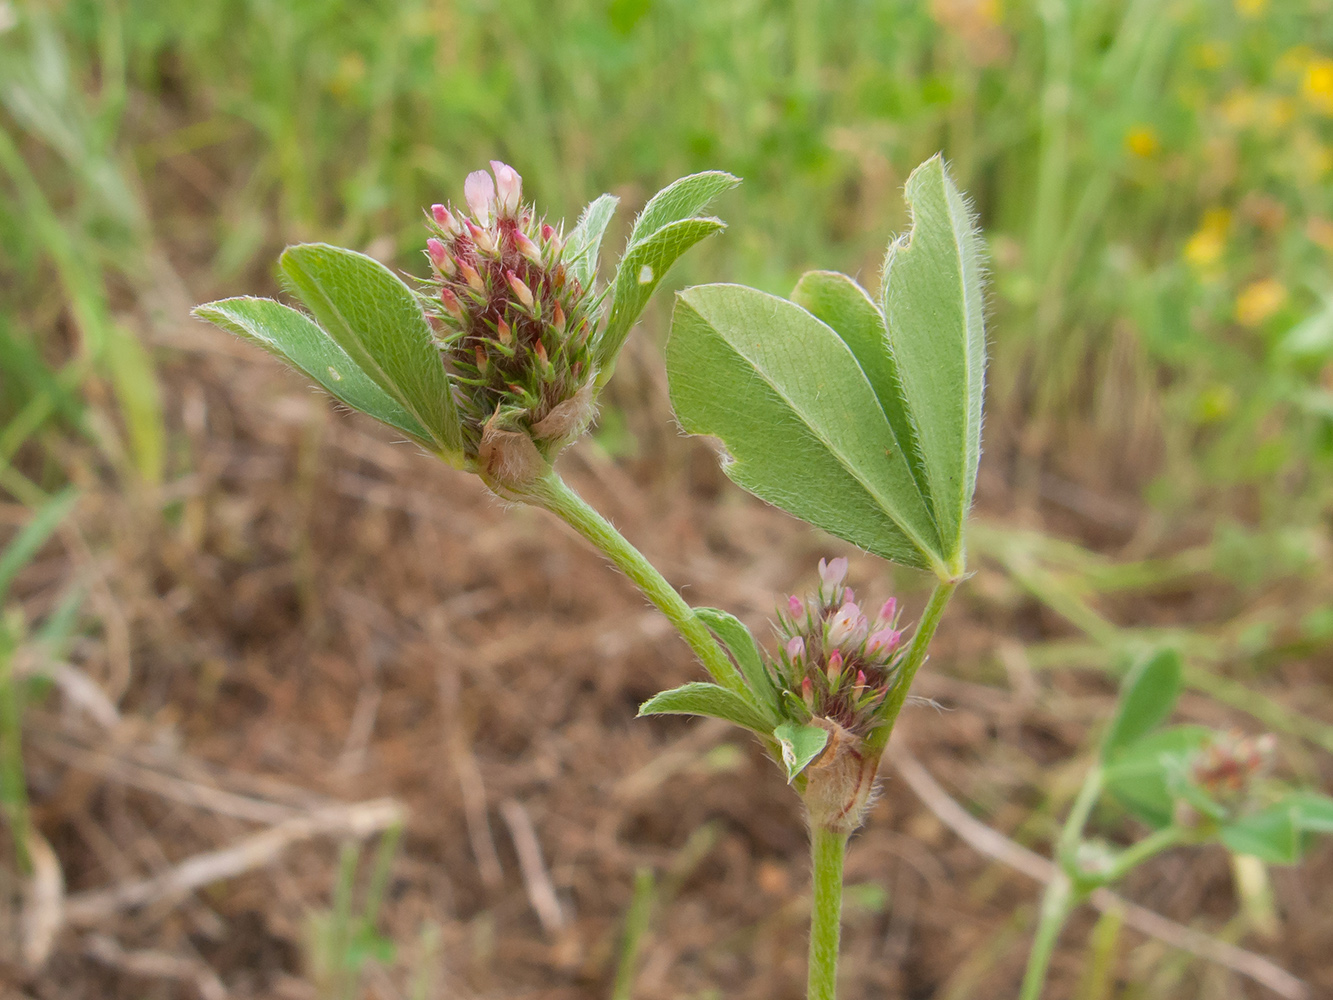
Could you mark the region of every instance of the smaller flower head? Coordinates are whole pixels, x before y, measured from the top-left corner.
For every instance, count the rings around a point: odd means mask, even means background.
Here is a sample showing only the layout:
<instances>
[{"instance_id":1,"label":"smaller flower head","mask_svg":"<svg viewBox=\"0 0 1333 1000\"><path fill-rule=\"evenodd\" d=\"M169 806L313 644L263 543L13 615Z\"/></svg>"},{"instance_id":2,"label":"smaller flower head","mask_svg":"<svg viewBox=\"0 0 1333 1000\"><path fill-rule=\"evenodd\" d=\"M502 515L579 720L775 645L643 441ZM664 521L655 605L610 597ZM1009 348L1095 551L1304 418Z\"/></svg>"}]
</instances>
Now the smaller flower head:
<instances>
[{"instance_id":1,"label":"smaller flower head","mask_svg":"<svg viewBox=\"0 0 1333 1000\"><path fill-rule=\"evenodd\" d=\"M777 628L784 655L769 658L768 665L778 687L793 696L785 704L805 704L812 717L843 727L853 738L863 738L874 727L876 710L883 704L895 680L898 664L903 654L901 632L895 628L897 605L891 600L884 605L874 629L843 583L847 570L846 558L819 562L819 586L806 601L795 595L788 597L779 610Z\"/></svg>"}]
</instances>

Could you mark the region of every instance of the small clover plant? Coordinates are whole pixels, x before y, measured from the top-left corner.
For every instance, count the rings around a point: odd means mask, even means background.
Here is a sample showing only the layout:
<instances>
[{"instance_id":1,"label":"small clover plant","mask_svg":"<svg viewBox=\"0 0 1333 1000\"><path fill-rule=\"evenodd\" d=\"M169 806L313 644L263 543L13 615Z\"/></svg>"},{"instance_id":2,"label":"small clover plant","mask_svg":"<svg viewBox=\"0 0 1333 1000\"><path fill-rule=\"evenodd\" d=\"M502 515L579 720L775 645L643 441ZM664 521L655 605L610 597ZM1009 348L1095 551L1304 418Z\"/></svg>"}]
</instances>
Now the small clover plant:
<instances>
[{"instance_id":1,"label":"small clover plant","mask_svg":"<svg viewBox=\"0 0 1333 1000\"><path fill-rule=\"evenodd\" d=\"M1165 726L1183 689L1180 653L1164 648L1142 655L1126 673L1115 713L1102 739L1095 765L1089 771L1060 834L1056 852L1059 875L1048 885L1019 1000L1036 1000L1041 994L1054 945L1071 912L1095 891L1121 879L1140 864L1164 850L1183 845L1219 843L1235 855L1253 858L1264 864L1290 865L1299 861L1316 833L1333 833L1333 799L1314 792L1287 787L1268 778L1276 746L1272 736L1246 737L1193 725ZM1128 847L1118 848L1083 834L1096 804L1106 795L1152 832Z\"/></svg>"}]
</instances>

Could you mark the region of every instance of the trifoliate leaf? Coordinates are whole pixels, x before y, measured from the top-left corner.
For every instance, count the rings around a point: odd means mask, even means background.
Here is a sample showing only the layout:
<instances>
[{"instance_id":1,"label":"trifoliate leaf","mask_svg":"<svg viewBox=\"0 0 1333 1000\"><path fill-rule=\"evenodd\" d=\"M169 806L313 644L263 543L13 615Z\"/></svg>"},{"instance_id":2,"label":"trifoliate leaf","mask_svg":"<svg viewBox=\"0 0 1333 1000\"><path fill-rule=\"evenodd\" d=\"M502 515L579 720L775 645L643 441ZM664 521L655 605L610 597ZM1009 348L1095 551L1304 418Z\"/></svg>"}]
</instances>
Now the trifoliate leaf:
<instances>
[{"instance_id":1,"label":"trifoliate leaf","mask_svg":"<svg viewBox=\"0 0 1333 1000\"><path fill-rule=\"evenodd\" d=\"M193 310L196 316L257 344L309 377L343 403L393 426L423 443L430 443L431 436L403 407L366 375L331 337L305 314L270 299L239 297L201 305Z\"/></svg>"}]
</instances>

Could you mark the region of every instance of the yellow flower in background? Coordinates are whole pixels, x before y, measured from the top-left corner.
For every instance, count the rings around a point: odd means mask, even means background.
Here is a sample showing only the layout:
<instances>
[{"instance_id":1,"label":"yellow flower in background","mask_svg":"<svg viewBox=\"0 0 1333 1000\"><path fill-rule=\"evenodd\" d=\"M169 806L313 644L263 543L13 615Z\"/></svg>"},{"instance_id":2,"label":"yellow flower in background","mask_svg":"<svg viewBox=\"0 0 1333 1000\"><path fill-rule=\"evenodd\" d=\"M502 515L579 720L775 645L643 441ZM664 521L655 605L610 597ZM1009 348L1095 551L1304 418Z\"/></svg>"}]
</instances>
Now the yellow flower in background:
<instances>
[{"instance_id":1,"label":"yellow flower in background","mask_svg":"<svg viewBox=\"0 0 1333 1000\"><path fill-rule=\"evenodd\" d=\"M1313 49L1307 45L1297 45L1286 50L1279 57L1275 65L1275 75L1283 77L1295 77L1300 76L1314 59L1316 55Z\"/></svg>"},{"instance_id":2,"label":"yellow flower in background","mask_svg":"<svg viewBox=\"0 0 1333 1000\"><path fill-rule=\"evenodd\" d=\"M1229 55L1229 47L1225 42L1215 39L1210 39L1193 46L1192 53L1194 61L1201 69L1218 69L1226 63Z\"/></svg>"},{"instance_id":3,"label":"yellow flower in background","mask_svg":"<svg viewBox=\"0 0 1333 1000\"><path fill-rule=\"evenodd\" d=\"M1149 126L1139 126L1130 130L1125 137L1125 147L1134 155L1142 159L1152 158L1160 149L1160 142L1157 132Z\"/></svg>"},{"instance_id":4,"label":"yellow flower in background","mask_svg":"<svg viewBox=\"0 0 1333 1000\"><path fill-rule=\"evenodd\" d=\"M1308 102L1321 113L1333 115L1333 59L1326 57L1313 58L1307 66L1302 83L1302 92Z\"/></svg>"},{"instance_id":5,"label":"yellow flower in background","mask_svg":"<svg viewBox=\"0 0 1333 1000\"><path fill-rule=\"evenodd\" d=\"M1186 244L1184 251L1184 258L1198 270L1205 270L1213 266L1220 260L1225 249L1227 236L1231 221L1231 214L1227 209L1215 208L1206 212L1198 230L1193 234Z\"/></svg>"},{"instance_id":6,"label":"yellow flower in background","mask_svg":"<svg viewBox=\"0 0 1333 1000\"><path fill-rule=\"evenodd\" d=\"M1268 5L1268 0L1235 0L1235 9L1242 16L1248 18L1256 18L1263 14Z\"/></svg>"},{"instance_id":7,"label":"yellow flower in background","mask_svg":"<svg viewBox=\"0 0 1333 1000\"><path fill-rule=\"evenodd\" d=\"M1258 327L1272 317L1285 303L1287 296L1287 289L1282 283L1271 277L1246 284L1237 297L1235 307L1235 319L1241 324L1248 327Z\"/></svg>"}]
</instances>

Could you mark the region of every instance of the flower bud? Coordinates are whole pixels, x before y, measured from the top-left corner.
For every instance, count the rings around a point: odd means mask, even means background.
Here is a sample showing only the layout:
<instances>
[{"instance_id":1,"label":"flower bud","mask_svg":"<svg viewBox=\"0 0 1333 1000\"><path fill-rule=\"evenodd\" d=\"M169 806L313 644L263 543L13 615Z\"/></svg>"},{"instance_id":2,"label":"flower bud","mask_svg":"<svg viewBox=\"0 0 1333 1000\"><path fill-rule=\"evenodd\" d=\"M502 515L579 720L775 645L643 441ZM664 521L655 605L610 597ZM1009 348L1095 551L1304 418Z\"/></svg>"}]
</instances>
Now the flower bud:
<instances>
[{"instance_id":1,"label":"flower bud","mask_svg":"<svg viewBox=\"0 0 1333 1000\"><path fill-rule=\"evenodd\" d=\"M464 314L461 304L456 295L451 289L446 288L441 291L440 298L442 303L449 314L457 318L462 318Z\"/></svg>"},{"instance_id":2,"label":"flower bud","mask_svg":"<svg viewBox=\"0 0 1333 1000\"><path fill-rule=\"evenodd\" d=\"M463 278L474 291L481 292L485 291L485 284L476 269L466 261L460 261L458 265L461 274Z\"/></svg>"},{"instance_id":3,"label":"flower bud","mask_svg":"<svg viewBox=\"0 0 1333 1000\"><path fill-rule=\"evenodd\" d=\"M526 258L536 264L542 263L541 251L534 242L521 232L515 232L514 237L514 244L516 249Z\"/></svg>"},{"instance_id":4,"label":"flower bud","mask_svg":"<svg viewBox=\"0 0 1333 1000\"><path fill-rule=\"evenodd\" d=\"M788 597L787 611L795 620L803 617L805 613L805 603L798 597L794 595Z\"/></svg>"},{"instance_id":5,"label":"flower bud","mask_svg":"<svg viewBox=\"0 0 1333 1000\"><path fill-rule=\"evenodd\" d=\"M865 651L867 656L874 657L880 657L892 653L898 646L901 640L902 633L891 628L883 628L871 633L867 641Z\"/></svg>"},{"instance_id":6,"label":"flower bud","mask_svg":"<svg viewBox=\"0 0 1333 1000\"><path fill-rule=\"evenodd\" d=\"M507 270L505 274L506 280L517 298L529 310L533 309L534 299L531 290L517 275L513 270Z\"/></svg>"},{"instance_id":7,"label":"flower bud","mask_svg":"<svg viewBox=\"0 0 1333 1000\"><path fill-rule=\"evenodd\" d=\"M836 689L837 683L841 676L843 667L843 657L840 651L834 650L830 655L826 669L827 675L832 686Z\"/></svg>"},{"instance_id":8,"label":"flower bud","mask_svg":"<svg viewBox=\"0 0 1333 1000\"><path fill-rule=\"evenodd\" d=\"M457 222L444 204L434 204L431 208L431 214L436 224L443 230L456 236L460 230Z\"/></svg>"},{"instance_id":9,"label":"flower bud","mask_svg":"<svg viewBox=\"0 0 1333 1000\"><path fill-rule=\"evenodd\" d=\"M794 663L804 658L806 649L804 639L799 636L793 636L787 643L785 649L788 659Z\"/></svg>"},{"instance_id":10,"label":"flower bud","mask_svg":"<svg viewBox=\"0 0 1333 1000\"><path fill-rule=\"evenodd\" d=\"M496 247L495 241L487 229L482 228L468 219L466 225L470 237L480 251L489 254L494 252Z\"/></svg>"}]
</instances>

